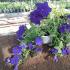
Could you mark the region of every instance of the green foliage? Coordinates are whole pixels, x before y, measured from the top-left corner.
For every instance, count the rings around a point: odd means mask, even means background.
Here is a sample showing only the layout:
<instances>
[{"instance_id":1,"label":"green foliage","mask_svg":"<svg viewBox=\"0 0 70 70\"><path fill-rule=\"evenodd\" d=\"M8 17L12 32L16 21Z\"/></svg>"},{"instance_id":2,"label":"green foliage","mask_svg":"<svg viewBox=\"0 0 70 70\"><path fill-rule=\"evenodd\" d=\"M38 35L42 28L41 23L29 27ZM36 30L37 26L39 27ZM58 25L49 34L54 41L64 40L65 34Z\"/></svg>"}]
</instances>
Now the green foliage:
<instances>
[{"instance_id":1,"label":"green foliage","mask_svg":"<svg viewBox=\"0 0 70 70\"><path fill-rule=\"evenodd\" d=\"M27 43L35 41L34 40L37 36L41 36L45 34L43 31L42 32L40 27L37 27L33 25L32 26L31 28L26 30L24 35L23 37L23 39L24 37L23 42Z\"/></svg>"},{"instance_id":2,"label":"green foliage","mask_svg":"<svg viewBox=\"0 0 70 70\"><path fill-rule=\"evenodd\" d=\"M67 33L62 34L62 37L65 44L70 42L70 33L65 32Z\"/></svg>"},{"instance_id":3,"label":"green foliage","mask_svg":"<svg viewBox=\"0 0 70 70\"><path fill-rule=\"evenodd\" d=\"M43 32L48 33L49 33L50 36L52 40L52 47L54 47L58 48L60 54L61 50L60 52L61 48L63 48L67 42L70 42L70 34L67 33L62 35L63 34L59 33L58 28L60 24L65 23L66 23L66 14L65 16L66 13L65 12L62 14L55 9L53 9L55 10L51 12L47 19L43 20L41 26L40 26ZM63 18L60 17L63 16ZM69 38L69 39L68 40L68 38Z\"/></svg>"},{"instance_id":4,"label":"green foliage","mask_svg":"<svg viewBox=\"0 0 70 70\"><path fill-rule=\"evenodd\" d=\"M23 52L22 57L25 57L25 60L27 58L30 52L30 50L24 49Z\"/></svg>"}]
</instances>

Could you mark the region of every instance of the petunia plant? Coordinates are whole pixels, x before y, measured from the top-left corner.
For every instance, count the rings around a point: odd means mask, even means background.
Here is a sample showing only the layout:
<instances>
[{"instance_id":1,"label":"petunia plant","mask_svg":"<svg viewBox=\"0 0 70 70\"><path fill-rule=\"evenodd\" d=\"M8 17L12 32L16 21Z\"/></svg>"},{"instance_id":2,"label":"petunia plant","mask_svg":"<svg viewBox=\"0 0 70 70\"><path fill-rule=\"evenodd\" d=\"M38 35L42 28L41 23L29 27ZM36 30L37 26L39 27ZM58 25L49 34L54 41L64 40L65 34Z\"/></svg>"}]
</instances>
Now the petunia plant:
<instances>
[{"instance_id":1,"label":"petunia plant","mask_svg":"<svg viewBox=\"0 0 70 70\"><path fill-rule=\"evenodd\" d=\"M31 12L28 17L29 17L30 21L31 28L29 29L28 30L26 25L22 25L20 26L18 31L16 33L17 39L19 42L20 43L16 46L12 48L12 53L13 53L12 57L8 57L6 60L7 63L10 63L15 66L15 69L13 70L17 70L18 69L18 65L21 63L25 63L24 62L28 57L33 56L35 55L33 54L38 54L38 52L41 52L42 54L43 50L43 46L44 48L43 43L44 45L43 41L42 36L50 36L51 40L51 43L46 46L47 47L49 47L49 49L47 53L52 54L50 55L54 55L53 58L53 60L57 62L58 60L58 56L66 55L70 54L70 48L69 50L70 45L66 45L69 43L70 43L70 25L68 22L67 24L67 19L70 19L70 15L67 16L66 14L62 15L64 14L60 14L57 12L52 11L52 8L49 7L48 2L43 2L45 3L37 3L36 5L36 9ZM46 48L44 49L48 50Z\"/></svg>"}]
</instances>

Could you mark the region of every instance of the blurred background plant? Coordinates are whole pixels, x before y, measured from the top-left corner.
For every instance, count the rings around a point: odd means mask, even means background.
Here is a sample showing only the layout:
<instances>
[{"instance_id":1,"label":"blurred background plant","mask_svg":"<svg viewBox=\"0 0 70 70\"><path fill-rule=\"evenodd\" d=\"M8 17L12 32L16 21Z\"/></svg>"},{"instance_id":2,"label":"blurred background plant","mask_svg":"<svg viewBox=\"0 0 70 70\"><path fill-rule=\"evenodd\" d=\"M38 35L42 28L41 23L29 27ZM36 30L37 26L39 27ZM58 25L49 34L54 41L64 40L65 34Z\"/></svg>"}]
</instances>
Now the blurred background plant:
<instances>
[{"instance_id":1,"label":"blurred background plant","mask_svg":"<svg viewBox=\"0 0 70 70\"><path fill-rule=\"evenodd\" d=\"M48 1L50 3L48 4L52 4L56 7L57 6L61 6L66 9L69 9L70 7L70 1L66 0L0 0L0 13L7 13L20 12L25 12L33 10L35 8L35 4L38 2L44 2Z\"/></svg>"}]
</instances>

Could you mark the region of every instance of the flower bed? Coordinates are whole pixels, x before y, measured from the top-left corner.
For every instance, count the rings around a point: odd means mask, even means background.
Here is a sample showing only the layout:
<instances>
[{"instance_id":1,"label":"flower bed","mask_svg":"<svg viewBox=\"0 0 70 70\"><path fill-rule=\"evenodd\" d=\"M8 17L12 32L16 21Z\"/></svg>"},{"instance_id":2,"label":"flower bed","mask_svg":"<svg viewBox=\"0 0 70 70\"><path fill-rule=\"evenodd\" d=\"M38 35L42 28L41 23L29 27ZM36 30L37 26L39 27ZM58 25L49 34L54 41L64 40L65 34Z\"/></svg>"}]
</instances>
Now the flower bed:
<instances>
[{"instance_id":1,"label":"flower bed","mask_svg":"<svg viewBox=\"0 0 70 70\"><path fill-rule=\"evenodd\" d=\"M8 57L6 60L6 63L9 63L13 65L14 66L14 70L17 70L18 69L18 65L22 64L25 61L30 57L34 57L38 55L40 53L48 53L48 56L51 56L53 59L53 61L58 62L58 57L64 56L70 54L70 23L66 21L68 20L67 19L69 20L70 19L70 15L66 14L63 10L64 9L60 9L61 11L57 10L56 8L52 8L50 5L50 8L47 2L43 2L45 3L37 3L36 5L36 9L30 13L29 17L30 21L30 23L31 27L29 28L28 29L26 25L22 25L20 26L18 31L16 33L17 39L19 42L20 43L16 46L11 49L13 50L11 50L13 54L12 57ZM45 45L46 45L46 47L42 46ZM62 10L64 12L61 12Z\"/></svg>"}]
</instances>

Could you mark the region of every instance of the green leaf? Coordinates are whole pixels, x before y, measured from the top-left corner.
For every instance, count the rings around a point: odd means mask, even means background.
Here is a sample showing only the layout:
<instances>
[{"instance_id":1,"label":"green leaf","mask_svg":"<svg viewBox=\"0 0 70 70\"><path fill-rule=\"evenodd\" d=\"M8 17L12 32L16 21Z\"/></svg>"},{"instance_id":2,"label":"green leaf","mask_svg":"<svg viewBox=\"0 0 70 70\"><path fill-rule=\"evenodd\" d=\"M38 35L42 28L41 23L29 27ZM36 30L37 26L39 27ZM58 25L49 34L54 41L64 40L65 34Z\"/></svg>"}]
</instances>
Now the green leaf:
<instances>
[{"instance_id":1,"label":"green leaf","mask_svg":"<svg viewBox=\"0 0 70 70\"><path fill-rule=\"evenodd\" d=\"M63 48L64 46L62 41L60 41L59 46L59 48Z\"/></svg>"},{"instance_id":2,"label":"green leaf","mask_svg":"<svg viewBox=\"0 0 70 70\"><path fill-rule=\"evenodd\" d=\"M30 50L24 49L22 55L24 58L27 58L30 52Z\"/></svg>"},{"instance_id":3,"label":"green leaf","mask_svg":"<svg viewBox=\"0 0 70 70\"><path fill-rule=\"evenodd\" d=\"M57 45L55 48L58 49L58 53L62 53L61 49L64 47L63 42L61 40L58 47Z\"/></svg>"}]
</instances>

